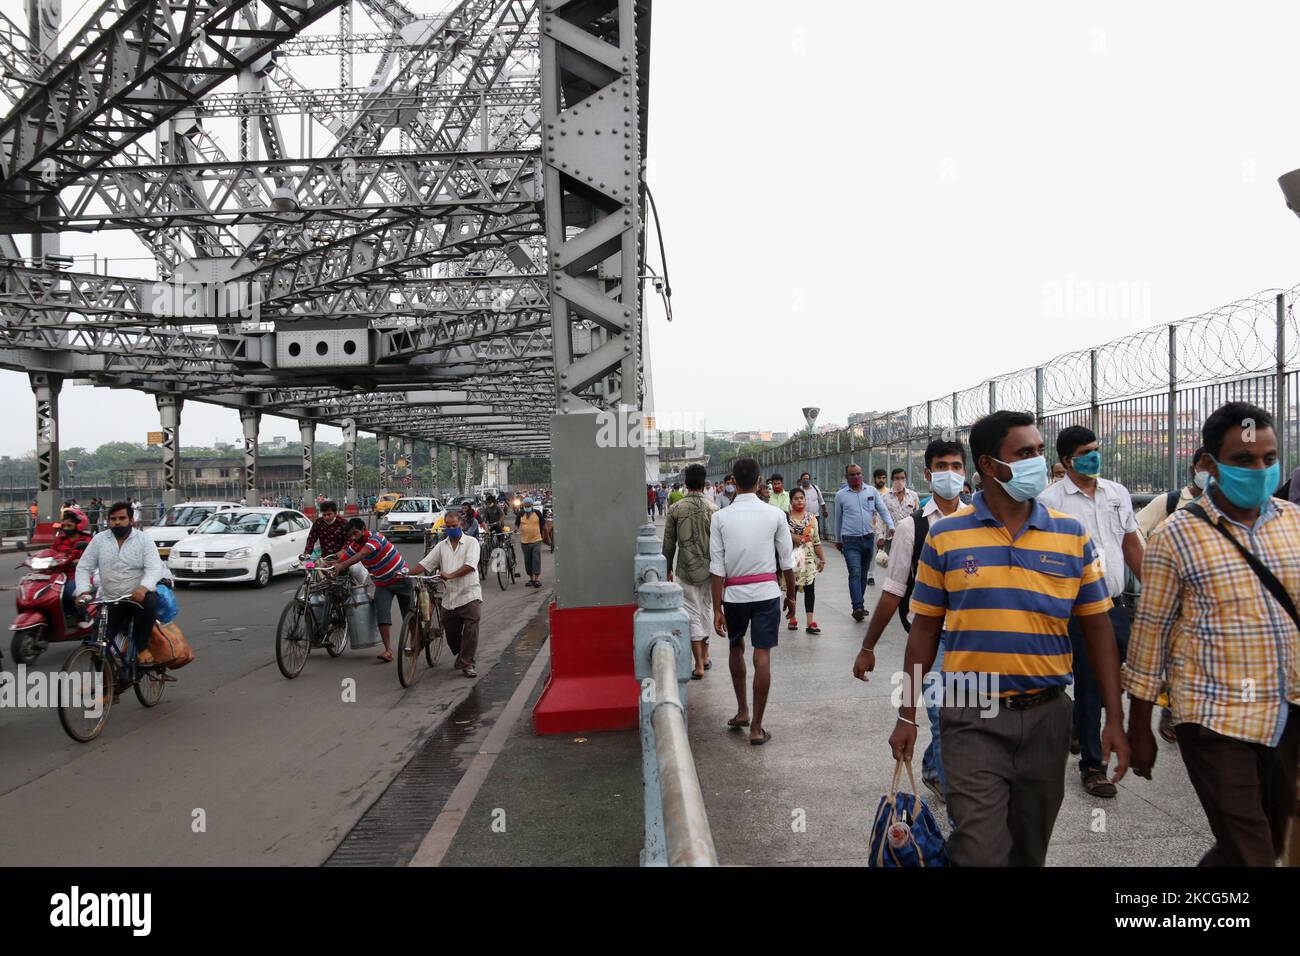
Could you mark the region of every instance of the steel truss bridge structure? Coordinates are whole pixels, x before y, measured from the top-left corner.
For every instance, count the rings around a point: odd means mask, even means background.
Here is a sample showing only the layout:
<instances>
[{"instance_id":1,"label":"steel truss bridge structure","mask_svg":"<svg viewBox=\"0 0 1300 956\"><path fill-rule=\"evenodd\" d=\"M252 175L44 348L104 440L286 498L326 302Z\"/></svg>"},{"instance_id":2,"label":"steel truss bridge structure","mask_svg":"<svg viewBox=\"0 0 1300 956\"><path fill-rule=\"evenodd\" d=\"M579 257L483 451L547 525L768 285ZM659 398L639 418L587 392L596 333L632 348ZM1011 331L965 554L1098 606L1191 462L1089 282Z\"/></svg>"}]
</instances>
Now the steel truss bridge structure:
<instances>
[{"instance_id":1,"label":"steel truss bridge structure","mask_svg":"<svg viewBox=\"0 0 1300 956\"><path fill-rule=\"evenodd\" d=\"M29 374L37 399L39 505L47 517L58 507L58 394L67 381L150 392L160 411L168 501L174 501L184 403L207 402L238 409L244 426L247 493L255 493L258 425L263 413L292 417L301 423L308 497L315 426L323 423L343 428L351 496L357 431L376 433L386 480L390 442L430 442L455 448L453 482L463 485L487 461L548 454L557 417L643 405L641 277L651 0L464 0L427 13L399 0L101 0L77 25L62 24L59 0L27 0L26 22L0 14L0 367ZM61 239L88 231L115 238L113 256L88 268L61 254ZM138 247L147 270L109 270Z\"/></svg>"}]
</instances>

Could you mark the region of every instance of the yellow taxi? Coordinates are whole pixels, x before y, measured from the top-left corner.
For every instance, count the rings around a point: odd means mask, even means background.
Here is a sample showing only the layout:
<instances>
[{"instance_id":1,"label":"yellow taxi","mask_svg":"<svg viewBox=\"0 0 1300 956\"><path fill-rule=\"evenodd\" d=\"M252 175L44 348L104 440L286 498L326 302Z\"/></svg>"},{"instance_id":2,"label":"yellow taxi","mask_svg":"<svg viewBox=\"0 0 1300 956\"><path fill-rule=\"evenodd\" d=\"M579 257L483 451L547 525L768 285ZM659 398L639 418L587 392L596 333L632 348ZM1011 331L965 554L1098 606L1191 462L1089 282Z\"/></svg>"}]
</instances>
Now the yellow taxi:
<instances>
[{"instance_id":1,"label":"yellow taxi","mask_svg":"<svg viewBox=\"0 0 1300 956\"><path fill-rule=\"evenodd\" d=\"M387 493L380 496L377 500L374 507L374 513L376 516L383 515L393 508L397 501L403 496L399 493Z\"/></svg>"}]
</instances>

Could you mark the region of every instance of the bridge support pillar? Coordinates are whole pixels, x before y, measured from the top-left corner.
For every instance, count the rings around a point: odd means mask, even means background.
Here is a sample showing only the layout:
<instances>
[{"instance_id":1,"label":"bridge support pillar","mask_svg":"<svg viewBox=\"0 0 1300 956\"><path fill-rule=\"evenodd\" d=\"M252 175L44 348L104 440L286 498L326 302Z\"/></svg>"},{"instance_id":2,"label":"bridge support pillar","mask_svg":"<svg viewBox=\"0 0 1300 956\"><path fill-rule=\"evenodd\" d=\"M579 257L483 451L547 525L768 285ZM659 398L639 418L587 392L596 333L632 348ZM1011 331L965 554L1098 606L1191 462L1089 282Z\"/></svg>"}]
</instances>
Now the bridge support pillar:
<instances>
[{"instance_id":1,"label":"bridge support pillar","mask_svg":"<svg viewBox=\"0 0 1300 956\"><path fill-rule=\"evenodd\" d=\"M432 488L431 493L435 496L440 496L439 454L440 446L438 442L430 442L429 446L430 450L431 480Z\"/></svg>"},{"instance_id":2,"label":"bridge support pillar","mask_svg":"<svg viewBox=\"0 0 1300 956\"><path fill-rule=\"evenodd\" d=\"M382 494L388 491L389 474L388 461L390 438L387 434L376 434L376 440L378 451L379 493Z\"/></svg>"},{"instance_id":3,"label":"bridge support pillar","mask_svg":"<svg viewBox=\"0 0 1300 956\"><path fill-rule=\"evenodd\" d=\"M457 446L451 446L451 467L452 471L451 480L454 495L460 495L464 493L461 478L461 449Z\"/></svg>"},{"instance_id":4,"label":"bridge support pillar","mask_svg":"<svg viewBox=\"0 0 1300 956\"><path fill-rule=\"evenodd\" d=\"M52 540L61 513L60 468L58 432L58 404L62 381L62 376L44 373L28 373L35 398L36 424L37 523L33 533L33 540Z\"/></svg>"},{"instance_id":5,"label":"bridge support pillar","mask_svg":"<svg viewBox=\"0 0 1300 956\"><path fill-rule=\"evenodd\" d=\"M163 438L163 481L162 502L168 509L178 504L178 485L181 462L180 430L183 398L170 394L158 394L156 398Z\"/></svg>"},{"instance_id":6,"label":"bridge support pillar","mask_svg":"<svg viewBox=\"0 0 1300 956\"><path fill-rule=\"evenodd\" d=\"M316 513L315 489L313 474L315 431L315 421L300 421L300 436L302 448L303 490L303 511L310 517L314 517Z\"/></svg>"},{"instance_id":7,"label":"bridge support pillar","mask_svg":"<svg viewBox=\"0 0 1300 956\"><path fill-rule=\"evenodd\" d=\"M357 430L355 420L347 419L342 423L345 470L345 491L346 501L342 503L342 513L348 515L354 515L359 512L358 493L355 476Z\"/></svg>"},{"instance_id":8,"label":"bridge support pillar","mask_svg":"<svg viewBox=\"0 0 1300 956\"><path fill-rule=\"evenodd\" d=\"M259 456L258 444L261 412L255 409L242 409L240 413L244 443L244 472L245 492L243 502L246 507L252 507L259 504L259 497L257 493L257 472Z\"/></svg>"}]
</instances>

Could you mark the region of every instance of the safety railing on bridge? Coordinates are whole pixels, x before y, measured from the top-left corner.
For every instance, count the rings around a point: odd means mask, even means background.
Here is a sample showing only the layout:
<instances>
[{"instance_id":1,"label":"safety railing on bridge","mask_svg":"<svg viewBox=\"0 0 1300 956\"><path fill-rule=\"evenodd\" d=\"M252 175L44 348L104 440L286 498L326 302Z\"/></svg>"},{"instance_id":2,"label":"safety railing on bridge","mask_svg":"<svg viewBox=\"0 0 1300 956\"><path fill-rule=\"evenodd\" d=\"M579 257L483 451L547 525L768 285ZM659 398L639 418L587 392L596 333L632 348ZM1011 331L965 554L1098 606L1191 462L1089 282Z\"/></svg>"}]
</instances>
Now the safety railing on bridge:
<instances>
[{"instance_id":1,"label":"safety railing on bridge","mask_svg":"<svg viewBox=\"0 0 1300 956\"><path fill-rule=\"evenodd\" d=\"M1053 461L1055 438L1065 426L1087 424L1100 438L1103 474L1126 485L1134 494L1152 494L1185 484L1191 456L1200 442L1200 426L1211 411L1227 401L1244 400L1263 407L1275 417L1284 478L1300 463L1300 341L1293 309L1300 286L1284 291L1267 291L1191 318L1152 327L1092 348L1063 354L1042 365L995 376L978 385L902 409L876 414L834 431L799 435L758 455L765 474L780 470L789 484L805 469L828 494L840 486L845 465L857 461L868 475L876 468L905 468L912 486L923 484L924 450L930 440L942 437L967 439L971 424L994 409L1014 409L1034 412ZM713 467L711 477L718 481L732 462Z\"/></svg>"},{"instance_id":2,"label":"safety railing on bridge","mask_svg":"<svg viewBox=\"0 0 1300 956\"><path fill-rule=\"evenodd\" d=\"M641 862L643 866L717 866L717 857L687 733L686 689L691 667L689 626L680 585L667 581L667 565L653 525L645 525L638 534L635 566L638 606L634 619L635 674L642 687L639 706L643 764L645 839Z\"/></svg>"}]
</instances>

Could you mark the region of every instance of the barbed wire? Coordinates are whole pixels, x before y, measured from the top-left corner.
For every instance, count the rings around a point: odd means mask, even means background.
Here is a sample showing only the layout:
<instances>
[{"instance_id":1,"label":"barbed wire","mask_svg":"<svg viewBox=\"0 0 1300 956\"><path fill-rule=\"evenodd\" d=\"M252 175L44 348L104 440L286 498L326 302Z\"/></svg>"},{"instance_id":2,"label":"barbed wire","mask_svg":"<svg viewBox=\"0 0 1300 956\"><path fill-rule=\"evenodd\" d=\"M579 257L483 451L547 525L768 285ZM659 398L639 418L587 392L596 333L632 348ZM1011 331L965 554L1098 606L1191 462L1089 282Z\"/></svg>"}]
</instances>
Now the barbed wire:
<instances>
[{"instance_id":1,"label":"barbed wire","mask_svg":"<svg viewBox=\"0 0 1300 956\"><path fill-rule=\"evenodd\" d=\"M889 411L826 434L813 447L843 448L897 444L915 438L959 432L996 408L1038 411L1045 416L1101 403L1137 397L1174 388L1182 389L1277 370L1278 296L1283 298L1284 367L1289 370L1300 364L1300 332L1293 309L1300 285L1284 290L1266 290L1195 316L1146 328L1094 347L1063 353L1044 363L994 376L974 386L900 410ZM779 460L783 450L792 451L799 437L772 451ZM1041 377L1042 407L1038 408Z\"/></svg>"}]
</instances>

